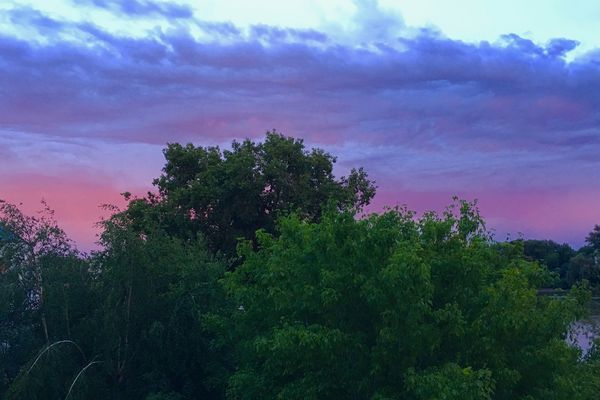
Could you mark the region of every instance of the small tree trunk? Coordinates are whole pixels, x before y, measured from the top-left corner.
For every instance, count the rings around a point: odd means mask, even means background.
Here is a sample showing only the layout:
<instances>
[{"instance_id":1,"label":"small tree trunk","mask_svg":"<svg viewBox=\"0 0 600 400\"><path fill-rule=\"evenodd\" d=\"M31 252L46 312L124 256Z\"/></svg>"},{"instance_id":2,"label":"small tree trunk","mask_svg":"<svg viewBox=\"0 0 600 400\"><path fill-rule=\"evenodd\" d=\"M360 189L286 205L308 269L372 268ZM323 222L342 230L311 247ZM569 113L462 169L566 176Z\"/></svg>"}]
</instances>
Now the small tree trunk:
<instances>
[{"instance_id":1,"label":"small tree trunk","mask_svg":"<svg viewBox=\"0 0 600 400\"><path fill-rule=\"evenodd\" d=\"M49 337L48 330L45 313L43 311L42 313L41 320L44 332L46 342L49 343Z\"/></svg>"}]
</instances>

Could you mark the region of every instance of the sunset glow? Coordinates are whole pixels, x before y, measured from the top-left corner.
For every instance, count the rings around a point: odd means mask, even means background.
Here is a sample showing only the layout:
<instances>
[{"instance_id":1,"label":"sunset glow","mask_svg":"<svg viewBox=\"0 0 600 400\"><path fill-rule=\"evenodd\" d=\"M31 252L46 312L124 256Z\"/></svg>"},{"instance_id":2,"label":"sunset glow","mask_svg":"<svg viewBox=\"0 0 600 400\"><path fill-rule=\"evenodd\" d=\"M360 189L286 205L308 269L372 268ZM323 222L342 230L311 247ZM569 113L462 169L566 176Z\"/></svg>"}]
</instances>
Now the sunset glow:
<instances>
[{"instance_id":1,"label":"sunset glow","mask_svg":"<svg viewBox=\"0 0 600 400\"><path fill-rule=\"evenodd\" d=\"M597 1L575 1L571 11L556 2L528 2L517 19L509 21L506 12L510 2L475 8L473 21L464 21L459 12L448 12L450 1L434 10L433 2L335 1L326 6L317 1L289 3L260 1L251 10L241 2L194 1L184 2L89 0L44 1L9 1L0 5L0 199L23 204L27 212L37 209L42 198L55 210L58 221L84 251L94 248L96 223L103 214L100 204L124 205L119 193L126 191L144 195L163 167L162 148L172 142L227 146L233 138L259 138L272 128L338 155L337 174L342 175L354 166L363 166L377 183L379 192L369 210L402 204L416 210L443 209L454 195L479 201L482 212L499 239L519 236L549 239L579 247L600 216L600 38L594 30L600 11ZM455 11L475 2L451 1Z\"/></svg>"}]
</instances>

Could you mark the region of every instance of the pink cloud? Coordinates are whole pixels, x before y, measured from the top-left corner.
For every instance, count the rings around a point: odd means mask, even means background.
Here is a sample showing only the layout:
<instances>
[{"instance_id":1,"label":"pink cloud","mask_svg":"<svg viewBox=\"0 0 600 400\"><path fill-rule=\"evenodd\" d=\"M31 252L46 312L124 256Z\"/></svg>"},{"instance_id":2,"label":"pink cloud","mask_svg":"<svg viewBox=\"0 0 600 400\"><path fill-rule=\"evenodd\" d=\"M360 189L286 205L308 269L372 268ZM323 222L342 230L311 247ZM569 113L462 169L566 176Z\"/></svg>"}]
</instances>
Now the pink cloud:
<instances>
[{"instance_id":1,"label":"pink cloud","mask_svg":"<svg viewBox=\"0 0 600 400\"><path fill-rule=\"evenodd\" d=\"M593 224L600 222L597 200L600 194L591 186L600 180L600 67L594 54L567 63L563 56L576 46L576 42L560 38L542 46L513 34L504 36L502 44L460 42L426 30L412 37L360 48L334 42L324 34L261 26L245 32L229 24L204 24L190 16L211 40L202 41L183 29L149 33L146 37L129 38L109 33L90 23L60 22L31 9L12 10L13 20L44 32L45 43L36 43L23 37L0 35L3 69L0 75L0 115L0 196L14 202L24 201L33 212L42 196L57 210L57 217L85 249L94 242L92 227L100 215L99 203L119 201L118 192L149 186L151 179L160 173L160 149L166 142L190 142L205 145L229 143L233 138L258 137L271 128L306 140L308 145L335 148L342 169L363 165L381 186L373 208L404 202L419 211L444 208L453 194L481 200L481 209L498 232L517 232L579 243ZM83 41L64 40L61 32L75 32ZM168 14L169 9L136 10L158 16ZM116 2L101 2L114 10Z\"/></svg>"}]
</instances>

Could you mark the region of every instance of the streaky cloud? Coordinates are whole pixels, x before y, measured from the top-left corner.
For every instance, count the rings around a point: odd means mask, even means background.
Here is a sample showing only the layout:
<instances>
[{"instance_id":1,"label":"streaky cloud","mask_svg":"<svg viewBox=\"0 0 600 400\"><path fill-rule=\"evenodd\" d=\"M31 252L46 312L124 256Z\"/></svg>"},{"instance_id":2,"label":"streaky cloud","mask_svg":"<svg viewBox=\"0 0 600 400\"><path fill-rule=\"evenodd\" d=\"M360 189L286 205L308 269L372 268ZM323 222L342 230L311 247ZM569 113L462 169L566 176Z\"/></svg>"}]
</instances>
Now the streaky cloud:
<instances>
[{"instance_id":1,"label":"streaky cloud","mask_svg":"<svg viewBox=\"0 0 600 400\"><path fill-rule=\"evenodd\" d=\"M159 2L151 0L73 0L77 4L82 5L90 5L110 11L126 15L132 17L137 17L158 16L175 19L189 19L193 17L193 12L192 8L186 5L174 3Z\"/></svg>"},{"instance_id":2,"label":"streaky cloud","mask_svg":"<svg viewBox=\"0 0 600 400\"><path fill-rule=\"evenodd\" d=\"M14 24L45 32L45 41L38 42L16 35L0 34L0 89L0 129L73 141L101 141L116 152L128 145L149 146L138 154L174 141L214 144L227 143L231 138L256 137L273 127L287 134L305 138L309 143L339 150L341 170L358 163L372 171L383 192L395 194L399 203L408 189L425 193L463 193L488 199L485 194L502 192L507 202L526 189L550 195L561 193L562 204L572 205L570 194L588 199L590 182L600 182L600 66L598 52L591 52L570 61L565 56L577 46L577 41L558 37L543 45L509 33L495 42L466 43L425 28L401 37L402 19L385 20L372 1L363 1L362 27L382 22L385 26L361 43L340 42L326 32L259 25L243 28L232 24L201 21L190 15L182 27L152 30L144 37L130 37L110 32L90 22L58 21L34 9L16 8L9 15ZM135 2L132 9L118 12L166 17L175 11L162 8L166 3ZM14 139L22 144L0 150L7 157L22 157L29 152L24 136L15 133ZM72 154L46 159L46 163L63 162L66 170L79 167ZM107 176L112 180L124 163L109 163ZM579 220L596 217L588 200ZM113 10L116 1L84 0ZM84 168L92 175L98 171L89 165ZM70 40L64 40L63 32L71 32ZM199 28L203 35L196 35L191 28ZM8 178L0 173L0 184ZM134 187L149 184L136 181Z\"/></svg>"}]
</instances>

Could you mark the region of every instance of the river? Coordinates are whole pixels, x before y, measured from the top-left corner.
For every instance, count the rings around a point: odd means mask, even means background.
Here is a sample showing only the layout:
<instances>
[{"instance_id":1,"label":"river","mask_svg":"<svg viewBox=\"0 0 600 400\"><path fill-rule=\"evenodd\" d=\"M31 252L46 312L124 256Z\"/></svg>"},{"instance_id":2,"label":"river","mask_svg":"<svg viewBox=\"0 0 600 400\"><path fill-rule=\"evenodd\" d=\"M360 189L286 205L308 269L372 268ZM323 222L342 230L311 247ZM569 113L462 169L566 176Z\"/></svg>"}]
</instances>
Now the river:
<instances>
[{"instance_id":1,"label":"river","mask_svg":"<svg viewBox=\"0 0 600 400\"><path fill-rule=\"evenodd\" d=\"M593 345L594 340L600 338L600 301L595 299L592 302L590 306L590 314L588 318L576 322L572 324L571 329L566 339L569 344L577 347L582 350L582 355L584 356L589 353Z\"/></svg>"}]
</instances>

